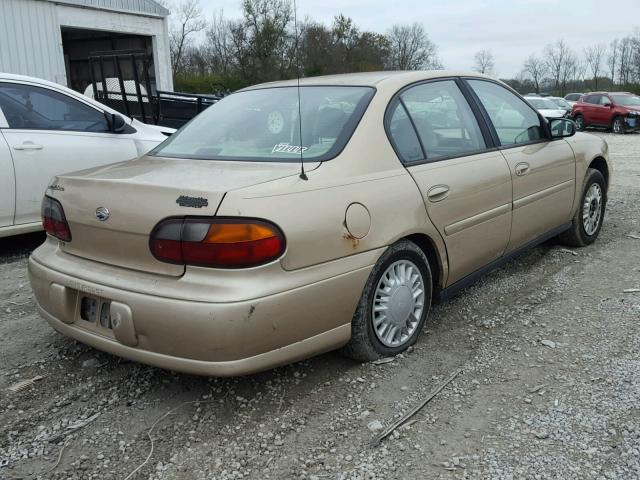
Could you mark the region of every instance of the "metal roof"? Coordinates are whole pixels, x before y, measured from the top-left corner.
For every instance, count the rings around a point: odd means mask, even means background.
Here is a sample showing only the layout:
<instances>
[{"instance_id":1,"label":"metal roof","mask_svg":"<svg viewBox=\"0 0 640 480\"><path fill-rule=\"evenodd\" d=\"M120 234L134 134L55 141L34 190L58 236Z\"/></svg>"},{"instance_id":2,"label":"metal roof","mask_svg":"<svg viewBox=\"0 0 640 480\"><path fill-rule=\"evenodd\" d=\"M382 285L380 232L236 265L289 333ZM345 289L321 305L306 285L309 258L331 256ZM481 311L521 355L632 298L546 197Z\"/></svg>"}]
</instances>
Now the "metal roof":
<instances>
[{"instance_id":1,"label":"metal roof","mask_svg":"<svg viewBox=\"0 0 640 480\"><path fill-rule=\"evenodd\" d=\"M66 4L80 7L116 11L120 12L133 13L151 16L165 17L170 14L169 10L153 0L47 0L58 4Z\"/></svg>"}]
</instances>

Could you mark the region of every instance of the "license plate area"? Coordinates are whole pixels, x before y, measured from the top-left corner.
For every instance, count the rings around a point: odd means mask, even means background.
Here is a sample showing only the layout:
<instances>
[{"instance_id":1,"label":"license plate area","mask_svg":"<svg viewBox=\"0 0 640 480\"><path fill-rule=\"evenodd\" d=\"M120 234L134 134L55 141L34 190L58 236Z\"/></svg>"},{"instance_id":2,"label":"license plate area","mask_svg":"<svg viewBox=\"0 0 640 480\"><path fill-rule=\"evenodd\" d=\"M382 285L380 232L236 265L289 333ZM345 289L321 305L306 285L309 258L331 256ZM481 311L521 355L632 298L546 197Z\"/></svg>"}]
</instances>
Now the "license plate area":
<instances>
[{"instance_id":1,"label":"license plate area","mask_svg":"<svg viewBox=\"0 0 640 480\"><path fill-rule=\"evenodd\" d=\"M106 300L86 295L81 297L79 310L80 318L85 321L108 330L113 330L113 322L111 316L111 302Z\"/></svg>"}]
</instances>

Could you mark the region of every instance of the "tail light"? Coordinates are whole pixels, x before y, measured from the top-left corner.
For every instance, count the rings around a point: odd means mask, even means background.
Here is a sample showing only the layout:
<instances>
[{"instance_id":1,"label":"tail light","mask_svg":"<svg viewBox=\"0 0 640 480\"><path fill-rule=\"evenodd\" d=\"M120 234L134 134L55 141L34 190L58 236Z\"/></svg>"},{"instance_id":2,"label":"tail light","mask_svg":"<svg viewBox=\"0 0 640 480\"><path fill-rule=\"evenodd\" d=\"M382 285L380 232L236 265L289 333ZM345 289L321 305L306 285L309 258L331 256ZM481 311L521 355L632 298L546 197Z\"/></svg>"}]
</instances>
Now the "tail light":
<instances>
[{"instance_id":1,"label":"tail light","mask_svg":"<svg viewBox=\"0 0 640 480\"><path fill-rule=\"evenodd\" d=\"M47 233L63 241L67 242L71 241L71 232L65 216L63 208L60 202L46 195L43 200L41 210L43 227Z\"/></svg>"},{"instance_id":2,"label":"tail light","mask_svg":"<svg viewBox=\"0 0 640 480\"><path fill-rule=\"evenodd\" d=\"M187 217L183 219L173 218L162 221L152 231L150 239L150 249L155 258L164 262L188 265L223 268L245 268L261 265L274 260L281 256L285 249L285 241L284 236L278 227L271 223L263 220L252 219Z\"/></svg>"}]
</instances>

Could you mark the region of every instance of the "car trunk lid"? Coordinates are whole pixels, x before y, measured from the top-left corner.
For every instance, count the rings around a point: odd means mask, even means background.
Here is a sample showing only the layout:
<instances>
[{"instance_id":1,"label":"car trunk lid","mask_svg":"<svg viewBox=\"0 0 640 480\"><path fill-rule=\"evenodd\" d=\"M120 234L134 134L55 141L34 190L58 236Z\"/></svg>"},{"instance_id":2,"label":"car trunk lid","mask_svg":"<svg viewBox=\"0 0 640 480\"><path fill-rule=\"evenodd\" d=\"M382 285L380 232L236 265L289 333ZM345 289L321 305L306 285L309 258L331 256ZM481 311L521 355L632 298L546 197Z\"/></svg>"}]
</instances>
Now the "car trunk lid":
<instances>
[{"instance_id":1,"label":"car trunk lid","mask_svg":"<svg viewBox=\"0 0 640 480\"><path fill-rule=\"evenodd\" d=\"M61 201L72 235L71 242L63 243L61 249L69 254L130 269L178 277L184 273L184 266L165 263L154 258L149 249L149 235L159 221L168 217L201 216L214 216L226 192L296 174L300 167L293 163L241 162L192 160L144 157L140 159L58 176L46 193Z\"/></svg>"}]
</instances>

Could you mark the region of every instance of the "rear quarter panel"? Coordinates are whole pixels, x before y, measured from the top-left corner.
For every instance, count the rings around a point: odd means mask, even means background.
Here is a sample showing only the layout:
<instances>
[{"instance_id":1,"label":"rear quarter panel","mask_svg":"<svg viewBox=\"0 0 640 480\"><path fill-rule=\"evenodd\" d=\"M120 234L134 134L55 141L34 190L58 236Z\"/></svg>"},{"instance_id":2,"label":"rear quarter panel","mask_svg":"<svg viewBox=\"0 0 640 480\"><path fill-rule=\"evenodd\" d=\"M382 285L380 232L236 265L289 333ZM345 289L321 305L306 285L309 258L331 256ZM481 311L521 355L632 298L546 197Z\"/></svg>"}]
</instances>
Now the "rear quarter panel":
<instances>
[{"instance_id":1,"label":"rear quarter panel","mask_svg":"<svg viewBox=\"0 0 640 480\"><path fill-rule=\"evenodd\" d=\"M428 218L422 197L413 179L398 159L387 138L383 126L383 116L390 95L377 93L351 139L341 154L310 172L306 181L296 176L233 191L227 193L217 213L221 216L242 216L264 218L277 224L283 231L287 240L287 250L280 263L285 270L295 270L387 246L408 235L418 233L427 235L436 247L441 269L445 277L447 270L446 252L441 237ZM363 238L356 238L348 231L344 216L349 205L356 202L364 205L370 218L370 225Z\"/></svg>"}]
</instances>

